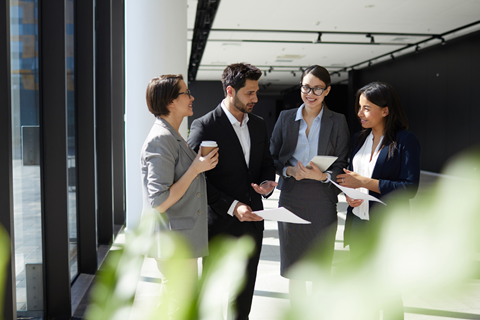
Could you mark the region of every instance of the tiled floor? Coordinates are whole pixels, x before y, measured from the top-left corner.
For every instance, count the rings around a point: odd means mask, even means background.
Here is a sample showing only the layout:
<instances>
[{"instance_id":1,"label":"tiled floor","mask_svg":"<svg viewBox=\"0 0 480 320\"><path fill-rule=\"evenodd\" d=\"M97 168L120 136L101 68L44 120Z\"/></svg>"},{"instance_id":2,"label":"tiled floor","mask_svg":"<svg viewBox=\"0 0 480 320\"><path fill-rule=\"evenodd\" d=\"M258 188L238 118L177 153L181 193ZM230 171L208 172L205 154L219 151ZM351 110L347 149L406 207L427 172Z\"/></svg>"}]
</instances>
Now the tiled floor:
<instances>
[{"instance_id":1,"label":"tiled floor","mask_svg":"<svg viewBox=\"0 0 480 320\"><path fill-rule=\"evenodd\" d=\"M282 314L289 308L288 289L288 281L279 275L280 256L277 223L270 221L265 221L265 228L261 259L258 269L258 274L250 320L273 320L280 319ZM435 299L428 295L416 294L404 295L405 315L405 320L476 319L480 319L480 281L473 278L469 284L469 290L458 293L440 293ZM151 281L158 276L155 261L147 258L144 263L142 274L142 280L138 284L135 302L135 309L130 319L142 319L149 305L156 303L159 285ZM334 260L334 264L349 255L349 251L343 248L343 235L344 221L347 207L344 196L340 195L338 207L339 219ZM422 173L420 195L437 177ZM264 201L265 208L277 208L279 192L277 190L270 199Z\"/></svg>"}]
</instances>

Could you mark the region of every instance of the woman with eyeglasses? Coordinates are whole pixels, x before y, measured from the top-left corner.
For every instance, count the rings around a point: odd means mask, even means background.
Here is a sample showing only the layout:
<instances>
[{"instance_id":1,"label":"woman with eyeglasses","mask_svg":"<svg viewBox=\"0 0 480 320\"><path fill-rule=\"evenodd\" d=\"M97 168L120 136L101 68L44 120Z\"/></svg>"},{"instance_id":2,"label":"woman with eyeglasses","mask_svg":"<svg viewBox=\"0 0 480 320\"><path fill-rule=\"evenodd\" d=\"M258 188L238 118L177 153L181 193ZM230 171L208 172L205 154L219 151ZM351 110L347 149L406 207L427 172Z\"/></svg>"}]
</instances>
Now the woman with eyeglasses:
<instances>
[{"instance_id":1,"label":"woman with eyeglasses","mask_svg":"<svg viewBox=\"0 0 480 320\"><path fill-rule=\"evenodd\" d=\"M149 111L155 116L156 120L142 147L141 156L141 165L143 185L144 210L155 209L159 223L155 226L156 240L156 249L155 256L162 280L163 303L168 304L163 310L168 309L169 317L173 316L181 307L182 296L190 289L189 284L198 279L197 259L208 254L207 208L206 183L204 172L215 167L218 162L218 147L202 158L200 149L198 155L193 151L179 133L179 128L184 117L193 115L192 105L194 98L190 93L181 75L165 75L151 79L147 87L146 94L146 100ZM186 273L178 277L177 270L171 270L166 262L172 253L172 238L162 238L162 234L170 234L176 237L181 236L191 248L190 256L185 257ZM174 288L169 280L173 275L178 281Z\"/></svg>"},{"instance_id":2,"label":"woman with eyeglasses","mask_svg":"<svg viewBox=\"0 0 480 320\"><path fill-rule=\"evenodd\" d=\"M311 224L295 224L283 222L278 223L281 259L281 275L289 279L290 298L292 303L306 296L306 281L311 280L308 274L289 273L292 266L310 253L330 271L332 261L337 223L337 197L339 190L327 180L331 177L335 178L348 165L347 160L349 149L349 132L344 115L328 110L324 100L331 90L331 81L329 72L321 66L313 65L304 70L301 79L301 97L304 103L298 108L282 111L275 125L271 140L270 150L274 159L277 174L280 176L278 186L280 191L279 207L284 207L302 218L311 222ZM318 155L338 157L327 171L323 172L309 160Z\"/></svg>"}]
</instances>

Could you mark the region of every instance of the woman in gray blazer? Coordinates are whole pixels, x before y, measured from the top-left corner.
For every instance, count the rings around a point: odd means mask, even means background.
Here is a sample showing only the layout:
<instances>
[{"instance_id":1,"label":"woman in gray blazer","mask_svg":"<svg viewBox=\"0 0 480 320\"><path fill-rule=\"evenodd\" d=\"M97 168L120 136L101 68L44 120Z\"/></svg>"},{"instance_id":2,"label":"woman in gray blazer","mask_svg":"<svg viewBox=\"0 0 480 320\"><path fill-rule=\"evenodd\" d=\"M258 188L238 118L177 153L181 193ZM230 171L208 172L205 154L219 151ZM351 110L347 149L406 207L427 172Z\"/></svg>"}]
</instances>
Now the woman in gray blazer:
<instances>
[{"instance_id":1,"label":"woman in gray blazer","mask_svg":"<svg viewBox=\"0 0 480 320\"><path fill-rule=\"evenodd\" d=\"M208 254L207 208L206 185L204 172L215 167L218 162L218 147L204 157L201 156L201 149L197 155L188 145L178 132L181 123L184 117L193 115L192 105L194 98L190 93L181 75L165 75L151 79L147 87L146 98L149 111L157 118L143 145L141 153L141 165L143 185L144 210L153 208L158 212L160 224L155 227L156 235L172 233L184 238L191 248L191 256L186 258L187 274L178 278L187 282L198 275L197 266L197 259ZM177 301L176 305L168 305L169 313L178 310L182 292L189 288L170 287L168 281L172 274L165 259L169 258L172 248L169 240L161 237L155 237L158 239L156 256L158 268L161 274L164 293L176 295L164 301Z\"/></svg>"},{"instance_id":2,"label":"woman in gray blazer","mask_svg":"<svg viewBox=\"0 0 480 320\"><path fill-rule=\"evenodd\" d=\"M339 190L327 180L330 176L335 177L346 167L349 150L349 132L344 115L329 110L326 106L324 100L331 90L331 80L328 71L322 67L314 65L305 70L301 79L301 97L304 103L299 108L282 111L275 125L271 140L270 149L279 179L278 187L281 191L279 205L288 209L297 215L311 222L311 224L296 224L279 222L279 231L281 262L281 275L290 279L289 286L291 301L295 303L295 298L302 298L306 293L306 281L310 279L308 274L294 275L288 272L290 267L309 253L314 253L327 268L331 267L337 223L337 197ZM326 172L321 172L319 168L310 161L316 155L334 156L338 157Z\"/></svg>"}]
</instances>

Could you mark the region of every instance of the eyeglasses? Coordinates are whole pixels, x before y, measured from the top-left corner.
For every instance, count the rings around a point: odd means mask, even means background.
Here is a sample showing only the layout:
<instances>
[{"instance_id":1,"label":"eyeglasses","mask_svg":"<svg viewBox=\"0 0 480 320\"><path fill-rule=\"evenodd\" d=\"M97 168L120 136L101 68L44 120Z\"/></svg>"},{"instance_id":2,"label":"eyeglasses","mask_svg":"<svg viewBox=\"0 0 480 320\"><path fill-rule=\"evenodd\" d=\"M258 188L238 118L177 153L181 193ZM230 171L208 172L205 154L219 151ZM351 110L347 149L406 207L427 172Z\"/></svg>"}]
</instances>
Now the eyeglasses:
<instances>
[{"instance_id":1,"label":"eyeglasses","mask_svg":"<svg viewBox=\"0 0 480 320\"><path fill-rule=\"evenodd\" d=\"M179 93L178 92L178 96L182 94L186 94L190 97L188 98L191 98L191 93L189 89L187 89L187 91Z\"/></svg>"},{"instance_id":2,"label":"eyeglasses","mask_svg":"<svg viewBox=\"0 0 480 320\"><path fill-rule=\"evenodd\" d=\"M301 92L305 94L311 93L309 92L312 91L314 95L319 96L323 95L322 94L326 89L318 87L312 88L311 88L307 85L301 85Z\"/></svg>"}]
</instances>

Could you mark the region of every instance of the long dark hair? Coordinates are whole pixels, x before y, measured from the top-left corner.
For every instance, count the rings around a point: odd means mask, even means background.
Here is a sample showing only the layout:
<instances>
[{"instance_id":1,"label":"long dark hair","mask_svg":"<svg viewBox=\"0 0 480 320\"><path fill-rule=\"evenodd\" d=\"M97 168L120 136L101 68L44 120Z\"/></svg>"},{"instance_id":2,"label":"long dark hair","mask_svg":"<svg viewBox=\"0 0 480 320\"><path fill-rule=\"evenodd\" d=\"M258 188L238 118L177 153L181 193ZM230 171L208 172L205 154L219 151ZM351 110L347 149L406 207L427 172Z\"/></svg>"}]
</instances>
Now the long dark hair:
<instances>
[{"instance_id":1,"label":"long dark hair","mask_svg":"<svg viewBox=\"0 0 480 320\"><path fill-rule=\"evenodd\" d=\"M355 101L355 111L357 115L360 108L359 101L362 94L368 101L382 108L388 107L389 114L385 117L384 138L380 147L381 148L389 144L388 159L392 156L397 146L396 140L397 134L400 130L406 130L408 127L408 120L400 103L399 97L394 89L390 84L382 82L373 82L357 90ZM367 128L362 130L357 141L357 145L364 142L367 137L371 132L371 128Z\"/></svg>"}]
</instances>

